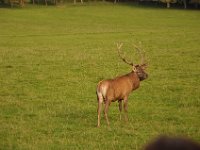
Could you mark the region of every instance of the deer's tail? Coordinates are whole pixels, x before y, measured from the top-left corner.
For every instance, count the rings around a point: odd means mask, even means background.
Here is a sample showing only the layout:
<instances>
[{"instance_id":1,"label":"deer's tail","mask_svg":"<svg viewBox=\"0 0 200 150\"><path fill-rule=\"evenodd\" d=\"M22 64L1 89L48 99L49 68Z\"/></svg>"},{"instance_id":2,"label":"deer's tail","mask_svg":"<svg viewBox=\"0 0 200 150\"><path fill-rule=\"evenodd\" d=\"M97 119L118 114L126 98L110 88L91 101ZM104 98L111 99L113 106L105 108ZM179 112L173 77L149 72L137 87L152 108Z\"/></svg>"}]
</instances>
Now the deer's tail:
<instances>
[{"instance_id":1,"label":"deer's tail","mask_svg":"<svg viewBox=\"0 0 200 150\"><path fill-rule=\"evenodd\" d=\"M108 88L108 83L105 81L100 81L97 86L97 90L96 90L98 101L102 103L103 101L104 100L105 100Z\"/></svg>"}]
</instances>

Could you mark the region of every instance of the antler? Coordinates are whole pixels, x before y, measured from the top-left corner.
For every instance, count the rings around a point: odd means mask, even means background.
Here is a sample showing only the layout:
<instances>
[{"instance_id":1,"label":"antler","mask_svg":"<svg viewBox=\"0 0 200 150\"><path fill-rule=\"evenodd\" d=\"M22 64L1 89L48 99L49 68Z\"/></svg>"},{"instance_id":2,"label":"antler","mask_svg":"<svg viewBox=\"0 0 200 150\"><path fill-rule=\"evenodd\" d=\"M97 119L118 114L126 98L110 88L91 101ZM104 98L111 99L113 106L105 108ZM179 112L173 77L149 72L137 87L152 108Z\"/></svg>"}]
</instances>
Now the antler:
<instances>
[{"instance_id":1,"label":"antler","mask_svg":"<svg viewBox=\"0 0 200 150\"><path fill-rule=\"evenodd\" d=\"M123 56L120 54L121 48L123 45L123 43L119 43L121 44L117 43L117 48L119 56L123 61L129 65L133 66L133 62L130 62L125 59L125 56Z\"/></svg>"},{"instance_id":2,"label":"antler","mask_svg":"<svg viewBox=\"0 0 200 150\"><path fill-rule=\"evenodd\" d=\"M133 44L134 47L138 52L141 57L141 64L146 64L145 57L145 51L144 50L140 50L142 49L137 46Z\"/></svg>"}]
</instances>

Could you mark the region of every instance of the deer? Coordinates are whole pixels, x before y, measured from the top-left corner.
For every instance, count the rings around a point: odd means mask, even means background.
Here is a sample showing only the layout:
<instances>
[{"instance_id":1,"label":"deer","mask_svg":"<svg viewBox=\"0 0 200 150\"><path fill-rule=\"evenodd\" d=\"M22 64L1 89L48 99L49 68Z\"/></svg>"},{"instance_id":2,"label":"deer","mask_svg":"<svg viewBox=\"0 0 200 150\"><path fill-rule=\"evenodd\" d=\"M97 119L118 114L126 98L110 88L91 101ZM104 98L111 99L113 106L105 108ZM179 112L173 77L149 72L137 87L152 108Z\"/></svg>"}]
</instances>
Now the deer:
<instances>
[{"instance_id":1,"label":"deer","mask_svg":"<svg viewBox=\"0 0 200 150\"><path fill-rule=\"evenodd\" d=\"M147 67L147 63L145 63L144 54L141 53L141 48L137 47L139 46L134 45L134 48L140 53L141 59L141 63L139 64L135 64L132 62L127 60L124 55L122 57L121 50L123 43L117 43L117 48L118 54L122 61L131 66L132 68L131 72L128 73L124 75L118 76L116 78L103 80L98 83L97 85L96 92L98 104L98 110L97 108L98 118L97 127L100 127L100 121L102 105L103 103L105 104L104 111L104 116L108 126L110 125L110 123L108 117L108 110L111 103L111 102L115 102L118 101L120 114L120 121L121 119L122 107L124 108L125 116L125 120L127 123L128 119L127 113L128 111L128 98L131 92L139 88L140 84L140 82L148 78L148 74L144 71ZM122 100L124 104L122 105Z\"/></svg>"}]
</instances>

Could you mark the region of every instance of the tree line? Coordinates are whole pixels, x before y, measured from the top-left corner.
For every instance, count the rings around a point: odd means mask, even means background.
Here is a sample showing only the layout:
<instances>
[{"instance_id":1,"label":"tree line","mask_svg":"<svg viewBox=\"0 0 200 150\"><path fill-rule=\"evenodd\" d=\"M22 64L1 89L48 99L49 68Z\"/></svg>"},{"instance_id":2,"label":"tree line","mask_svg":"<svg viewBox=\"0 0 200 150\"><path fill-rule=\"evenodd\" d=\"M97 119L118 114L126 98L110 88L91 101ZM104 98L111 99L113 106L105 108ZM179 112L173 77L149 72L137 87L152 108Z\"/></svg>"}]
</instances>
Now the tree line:
<instances>
[{"instance_id":1,"label":"tree line","mask_svg":"<svg viewBox=\"0 0 200 150\"><path fill-rule=\"evenodd\" d=\"M48 5L56 5L66 3L64 2L73 3L75 6L77 3L84 4L82 3L90 1L92 0L0 0L0 5L10 5L12 7L17 6L24 7L26 3L30 3L34 5L39 4L43 4L47 6ZM200 4L200 0L102 0L103 2L105 1L114 2L112 3L125 2L136 2L140 4L143 3L154 3L156 4L161 3L165 3L167 8L170 8L171 6L171 4L176 4L180 6L183 6L183 8L187 8L189 4L191 6L192 6L196 8L199 8ZM98 0L94 0L92 1L97 1Z\"/></svg>"}]
</instances>

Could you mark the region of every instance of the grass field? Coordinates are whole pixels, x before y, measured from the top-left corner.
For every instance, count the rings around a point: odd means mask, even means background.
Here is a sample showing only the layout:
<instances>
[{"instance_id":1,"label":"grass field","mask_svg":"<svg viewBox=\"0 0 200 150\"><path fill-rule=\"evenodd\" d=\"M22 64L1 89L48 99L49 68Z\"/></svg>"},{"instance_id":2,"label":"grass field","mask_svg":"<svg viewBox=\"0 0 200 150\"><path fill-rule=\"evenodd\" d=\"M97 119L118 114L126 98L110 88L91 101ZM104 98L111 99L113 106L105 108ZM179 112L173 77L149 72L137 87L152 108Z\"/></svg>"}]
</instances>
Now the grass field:
<instances>
[{"instance_id":1,"label":"grass field","mask_svg":"<svg viewBox=\"0 0 200 150\"><path fill-rule=\"evenodd\" d=\"M57 7L27 6L23 9L17 8L0 8L0 149L4 150L15 149L23 150L32 149L36 150L43 149L123 149L141 149L143 145L151 139L162 134L177 136L185 136L200 142L200 40L200 12L196 10L183 10L154 8L135 5L100 3L90 3L74 6L69 4ZM112 103L109 110L110 128L108 128L102 115L102 126L97 129L97 103L95 91L98 81L105 78L110 78L129 72L131 68L122 62L118 57L116 50L116 42L123 42L126 55L136 62L139 62L138 56L132 48L132 44L142 42L142 46L145 50L149 66L148 70L149 76L148 80L142 82L140 89L132 93L129 99L129 122L119 121L118 103Z\"/></svg>"}]
</instances>

